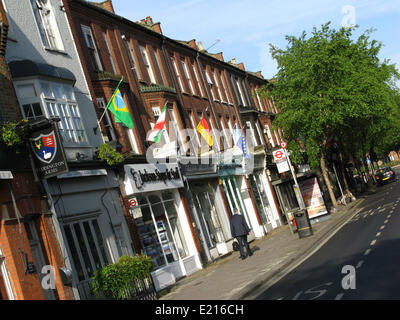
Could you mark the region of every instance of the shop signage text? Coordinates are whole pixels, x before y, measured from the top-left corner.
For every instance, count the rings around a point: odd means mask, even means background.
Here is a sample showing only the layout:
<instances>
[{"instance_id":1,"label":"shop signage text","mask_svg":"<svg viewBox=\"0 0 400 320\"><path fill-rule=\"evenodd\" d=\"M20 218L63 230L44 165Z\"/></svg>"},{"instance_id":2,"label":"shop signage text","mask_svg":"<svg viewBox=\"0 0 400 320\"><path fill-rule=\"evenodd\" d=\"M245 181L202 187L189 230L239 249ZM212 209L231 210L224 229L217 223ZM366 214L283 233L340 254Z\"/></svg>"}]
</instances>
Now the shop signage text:
<instances>
[{"instance_id":1,"label":"shop signage text","mask_svg":"<svg viewBox=\"0 0 400 320\"><path fill-rule=\"evenodd\" d=\"M125 182L127 194L131 194L144 192L148 192L183 187L183 184L180 172L177 164L143 164L138 165L125 165L126 178Z\"/></svg>"}]
</instances>

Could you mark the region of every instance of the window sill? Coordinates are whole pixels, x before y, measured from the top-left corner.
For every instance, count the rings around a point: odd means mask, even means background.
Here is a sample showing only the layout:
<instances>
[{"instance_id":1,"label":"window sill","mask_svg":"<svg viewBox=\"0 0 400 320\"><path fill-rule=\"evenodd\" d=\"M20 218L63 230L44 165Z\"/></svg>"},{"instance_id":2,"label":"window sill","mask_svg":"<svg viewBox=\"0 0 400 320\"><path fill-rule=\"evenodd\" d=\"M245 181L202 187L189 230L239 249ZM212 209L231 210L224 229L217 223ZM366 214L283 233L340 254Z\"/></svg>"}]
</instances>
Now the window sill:
<instances>
[{"instance_id":1,"label":"window sill","mask_svg":"<svg viewBox=\"0 0 400 320\"><path fill-rule=\"evenodd\" d=\"M44 47L45 50L50 52L55 53L61 54L66 56L70 55L68 53L62 50L58 49L45 46Z\"/></svg>"}]
</instances>

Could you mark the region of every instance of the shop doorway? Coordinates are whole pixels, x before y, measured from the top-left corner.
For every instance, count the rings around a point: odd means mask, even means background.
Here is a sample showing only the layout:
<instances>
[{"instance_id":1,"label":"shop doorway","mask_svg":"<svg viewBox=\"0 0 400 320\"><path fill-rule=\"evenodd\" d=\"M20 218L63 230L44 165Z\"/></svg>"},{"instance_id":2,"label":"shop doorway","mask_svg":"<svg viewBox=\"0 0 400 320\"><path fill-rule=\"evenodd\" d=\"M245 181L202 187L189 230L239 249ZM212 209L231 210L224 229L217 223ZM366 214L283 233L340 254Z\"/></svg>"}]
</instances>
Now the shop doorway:
<instances>
[{"instance_id":1,"label":"shop doorway","mask_svg":"<svg viewBox=\"0 0 400 320\"><path fill-rule=\"evenodd\" d=\"M220 218L221 213L216 205L215 200L214 191L210 183L206 184L193 184L192 194L194 203L196 210L199 214L199 218L202 230L205 238L204 240L208 248L211 249L216 247L217 243L225 242L226 238L224 234Z\"/></svg>"},{"instance_id":2,"label":"shop doorway","mask_svg":"<svg viewBox=\"0 0 400 320\"><path fill-rule=\"evenodd\" d=\"M269 203L265 189L262 182L262 173L256 173L249 175L249 179L258 211L260 214L260 218L263 228L266 233L273 229L272 222L272 216L271 207Z\"/></svg>"}]
</instances>

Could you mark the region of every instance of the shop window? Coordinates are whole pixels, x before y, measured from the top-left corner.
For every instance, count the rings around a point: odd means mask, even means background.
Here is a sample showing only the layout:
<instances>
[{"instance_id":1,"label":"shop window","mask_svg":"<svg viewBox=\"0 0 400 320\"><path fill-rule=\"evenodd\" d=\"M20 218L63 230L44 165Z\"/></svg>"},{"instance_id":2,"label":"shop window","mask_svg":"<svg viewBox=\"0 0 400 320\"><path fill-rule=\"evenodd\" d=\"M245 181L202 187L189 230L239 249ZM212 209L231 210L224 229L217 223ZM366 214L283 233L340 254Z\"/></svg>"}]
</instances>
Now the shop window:
<instances>
[{"instance_id":1,"label":"shop window","mask_svg":"<svg viewBox=\"0 0 400 320\"><path fill-rule=\"evenodd\" d=\"M160 195L150 195L137 198L139 206L136 210L134 216L138 230L141 244L145 254L152 258L155 268L159 268L164 266L188 255L188 250L178 216L172 192L165 192Z\"/></svg>"}]
</instances>

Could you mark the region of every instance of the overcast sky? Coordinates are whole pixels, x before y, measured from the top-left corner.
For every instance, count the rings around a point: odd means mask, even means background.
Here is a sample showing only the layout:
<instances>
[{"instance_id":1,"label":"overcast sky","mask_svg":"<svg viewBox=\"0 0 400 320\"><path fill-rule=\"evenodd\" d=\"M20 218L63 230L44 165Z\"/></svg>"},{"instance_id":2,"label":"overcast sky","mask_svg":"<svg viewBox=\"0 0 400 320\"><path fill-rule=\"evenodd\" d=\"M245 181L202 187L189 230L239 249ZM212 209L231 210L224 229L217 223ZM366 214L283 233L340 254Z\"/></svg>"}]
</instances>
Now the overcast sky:
<instances>
[{"instance_id":1,"label":"overcast sky","mask_svg":"<svg viewBox=\"0 0 400 320\"><path fill-rule=\"evenodd\" d=\"M225 62L235 58L238 63L243 62L247 71L262 71L263 76L268 79L274 76L276 72L276 65L270 55L269 48L270 43L282 48L286 47L285 35L300 35L303 30L310 34L314 26L319 27L330 20L334 28L338 29L344 24L348 25L354 23L359 25L356 35L370 28L376 29L371 37L382 42L384 46L381 51L380 59L390 59L400 70L400 0L283 0L176 0L172 1L166 0L139 1L134 0L112 0L116 14L133 21L137 21L151 15L154 22L161 22L161 27L165 35L170 38L180 40L192 40L201 41L206 49L212 46L218 38L220 41L207 51L212 53L223 52Z\"/></svg>"}]
</instances>

